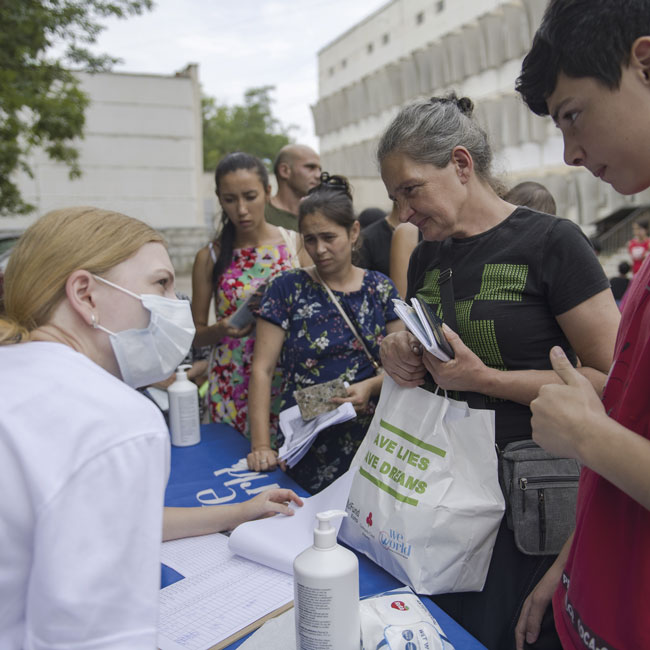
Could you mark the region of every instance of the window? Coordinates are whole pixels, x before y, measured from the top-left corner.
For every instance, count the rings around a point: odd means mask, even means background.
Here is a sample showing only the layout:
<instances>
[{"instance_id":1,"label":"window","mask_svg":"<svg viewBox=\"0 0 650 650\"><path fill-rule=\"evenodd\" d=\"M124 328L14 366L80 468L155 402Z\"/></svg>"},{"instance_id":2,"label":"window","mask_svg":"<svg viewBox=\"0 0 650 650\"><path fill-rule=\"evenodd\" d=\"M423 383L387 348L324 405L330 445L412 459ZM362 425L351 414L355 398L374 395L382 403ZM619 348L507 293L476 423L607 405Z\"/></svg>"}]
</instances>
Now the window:
<instances>
[{"instance_id":1,"label":"window","mask_svg":"<svg viewBox=\"0 0 650 650\"><path fill-rule=\"evenodd\" d=\"M367 53L370 54L373 52L374 48L374 47L373 43L368 43L367 46Z\"/></svg>"},{"instance_id":2,"label":"window","mask_svg":"<svg viewBox=\"0 0 650 650\"><path fill-rule=\"evenodd\" d=\"M330 77L334 75L335 71L334 66L330 67L328 72Z\"/></svg>"},{"instance_id":3,"label":"window","mask_svg":"<svg viewBox=\"0 0 650 650\"><path fill-rule=\"evenodd\" d=\"M444 9L445 5L445 1L443 0L438 0L435 5L436 13L441 13Z\"/></svg>"},{"instance_id":4,"label":"window","mask_svg":"<svg viewBox=\"0 0 650 650\"><path fill-rule=\"evenodd\" d=\"M385 33L382 37L382 44L385 45L389 43L390 37L389 33Z\"/></svg>"},{"instance_id":5,"label":"window","mask_svg":"<svg viewBox=\"0 0 650 650\"><path fill-rule=\"evenodd\" d=\"M417 25L419 25L423 23L425 17L424 12L418 12L420 13L416 14L415 21Z\"/></svg>"},{"instance_id":6,"label":"window","mask_svg":"<svg viewBox=\"0 0 650 650\"><path fill-rule=\"evenodd\" d=\"M346 68L347 64L347 60L346 59L342 59L341 63L341 67L342 69Z\"/></svg>"}]
</instances>

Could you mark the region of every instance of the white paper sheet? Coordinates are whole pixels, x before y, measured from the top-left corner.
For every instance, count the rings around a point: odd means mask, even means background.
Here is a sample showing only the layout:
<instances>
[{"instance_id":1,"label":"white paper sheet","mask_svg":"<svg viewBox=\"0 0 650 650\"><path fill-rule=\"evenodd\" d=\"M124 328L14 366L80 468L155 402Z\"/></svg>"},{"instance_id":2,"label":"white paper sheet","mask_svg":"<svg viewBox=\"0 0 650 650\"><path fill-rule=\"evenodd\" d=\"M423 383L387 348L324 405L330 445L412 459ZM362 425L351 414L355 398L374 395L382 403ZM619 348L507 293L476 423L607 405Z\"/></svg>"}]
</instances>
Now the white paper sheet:
<instances>
[{"instance_id":1,"label":"white paper sheet","mask_svg":"<svg viewBox=\"0 0 650 650\"><path fill-rule=\"evenodd\" d=\"M161 590L160 600L158 645L161 650L206 650L287 603L293 599L293 559L313 542L313 530L316 525L316 513L333 509L344 510L355 471L350 470L322 492L306 499L302 508L296 508L294 516L277 516L240 525L228 538L223 533L170 541L162 544L161 562L186 576L181 580ZM337 532L341 522L334 520Z\"/></svg>"},{"instance_id":2,"label":"white paper sheet","mask_svg":"<svg viewBox=\"0 0 650 650\"><path fill-rule=\"evenodd\" d=\"M300 508L295 508L294 516L280 516L248 522L237 527L231 534L229 540L229 547L232 552L265 565L290 574L293 574L293 562L296 556L313 543L313 531L316 526L316 513L334 509L345 510L346 505L355 472L351 469L330 485L319 493L303 500L305 504ZM332 521L338 532L342 519Z\"/></svg>"},{"instance_id":3,"label":"white paper sheet","mask_svg":"<svg viewBox=\"0 0 650 650\"><path fill-rule=\"evenodd\" d=\"M320 431L326 428L356 418L356 412L350 402L344 402L335 409L320 415L308 421L304 421L297 405L280 412L279 419L279 424L285 439L283 444L278 453L280 460L284 460L290 468L302 459L309 449L313 441Z\"/></svg>"},{"instance_id":4,"label":"white paper sheet","mask_svg":"<svg viewBox=\"0 0 650 650\"><path fill-rule=\"evenodd\" d=\"M158 645L161 650L206 650L293 599L293 581L291 576L237 556L229 551L226 535L217 534L172 541L163 544L162 561L167 565L184 574L185 578L161 590L159 616Z\"/></svg>"}]
</instances>

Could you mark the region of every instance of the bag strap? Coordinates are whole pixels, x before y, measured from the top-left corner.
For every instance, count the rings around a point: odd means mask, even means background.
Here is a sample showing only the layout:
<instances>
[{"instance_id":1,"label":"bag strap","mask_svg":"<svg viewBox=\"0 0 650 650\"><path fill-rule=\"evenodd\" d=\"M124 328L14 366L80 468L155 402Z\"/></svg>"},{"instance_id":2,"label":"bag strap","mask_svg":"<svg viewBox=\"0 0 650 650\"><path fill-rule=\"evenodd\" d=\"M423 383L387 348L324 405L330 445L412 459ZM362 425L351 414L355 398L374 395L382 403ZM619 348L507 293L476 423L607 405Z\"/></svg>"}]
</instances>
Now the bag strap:
<instances>
[{"instance_id":1,"label":"bag strap","mask_svg":"<svg viewBox=\"0 0 650 650\"><path fill-rule=\"evenodd\" d=\"M438 280L438 285L440 293L443 316L443 320L454 332L458 333L455 305L455 301L453 285L453 271L451 267L451 256L452 238L450 237L442 242L440 253L440 272ZM485 396L479 393L467 391L460 391L461 396L468 404L472 408L486 408L486 403Z\"/></svg>"},{"instance_id":2,"label":"bag strap","mask_svg":"<svg viewBox=\"0 0 650 650\"><path fill-rule=\"evenodd\" d=\"M315 266L313 266L309 269L312 270L318 282L323 285L329 297L339 312L356 339L362 346L365 353L375 370L376 374L381 374L383 370L368 349L364 341L361 337L350 319L338 300L330 288L320 276Z\"/></svg>"},{"instance_id":3,"label":"bag strap","mask_svg":"<svg viewBox=\"0 0 650 650\"><path fill-rule=\"evenodd\" d=\"M454 293L452 276L453 272L450 265L452 238L450 237L442 241L440 259L440 271L438 280L438 284L441 298L441 303L443 315L443 321L447 323L450 328L456 332L458 331L457 324Z\"/></svg>"}]
</instances>

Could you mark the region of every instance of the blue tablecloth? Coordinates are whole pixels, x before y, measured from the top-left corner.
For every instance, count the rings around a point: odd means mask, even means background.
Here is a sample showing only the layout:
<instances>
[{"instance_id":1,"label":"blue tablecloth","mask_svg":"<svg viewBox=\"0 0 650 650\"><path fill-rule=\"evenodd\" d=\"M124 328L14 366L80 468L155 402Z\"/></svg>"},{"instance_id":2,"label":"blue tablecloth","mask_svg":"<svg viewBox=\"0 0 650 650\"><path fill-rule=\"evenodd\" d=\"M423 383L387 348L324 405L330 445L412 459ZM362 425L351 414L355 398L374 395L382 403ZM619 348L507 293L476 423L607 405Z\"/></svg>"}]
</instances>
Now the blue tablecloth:
<instances>
[{"instance_id":1,"label":"blue tablecloth","mask_svg":"<svg viewBox=\"0 0 650 650\"><path fill-rule=\"evenodd\" d=\"M200 444L189 447L172 447L171 472L165 498L165 506L193 506L232 503L245 500L255 495L263 488L270 486L289 487L302 496L309 496L281 470L265 473L232 470L232 466L240 459L245 457L249 450L249 442L229 426L218 424L202 425ZM360 582L360 596L372 595L402 586L400 582L363 555L357 553L359 560ZM437 620L457 650L477 650L485 648L428 598L422 595L422 601ZM163 565L162 570L162 587L166 586L182 578L178 573ZM228 646L229 650L236 648L242 643L243 639Z\"/></svg>"}]
</instances>

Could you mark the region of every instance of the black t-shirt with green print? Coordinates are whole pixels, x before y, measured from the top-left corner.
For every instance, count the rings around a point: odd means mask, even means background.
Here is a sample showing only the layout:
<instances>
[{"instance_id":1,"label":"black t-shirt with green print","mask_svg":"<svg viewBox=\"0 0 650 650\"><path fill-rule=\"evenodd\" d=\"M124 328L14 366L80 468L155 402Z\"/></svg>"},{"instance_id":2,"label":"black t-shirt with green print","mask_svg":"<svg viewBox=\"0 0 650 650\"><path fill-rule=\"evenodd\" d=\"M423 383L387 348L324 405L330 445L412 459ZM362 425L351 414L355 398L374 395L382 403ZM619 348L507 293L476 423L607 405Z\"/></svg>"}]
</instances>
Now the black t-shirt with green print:
<instances>
[{"instance_id":1,"label":"black t-shirt with green print","mask_svg":"<svg viewBox=\"0 0 650 650\"><path fill-rule=\"evenodd\" d=\"M519 207L505 220L485 233L462 239L453 239L444 261L453 271L453 284L458 332L464 342L487 366L501 370L550 369L549 352L554 345L561 345L575 364L575 354L555 318L607 288L609 284L588 240L577 225L570 221ZM429 303L442 319L438 281L440 270L441 242L423 242L417 246L411 258L408 273L408 299L415 295ZM496 416L496 437L501 446L509 441L531 437L530 408L513 402L486 398L486 407L494 409Z\"/></svg>"}]
</instances>

